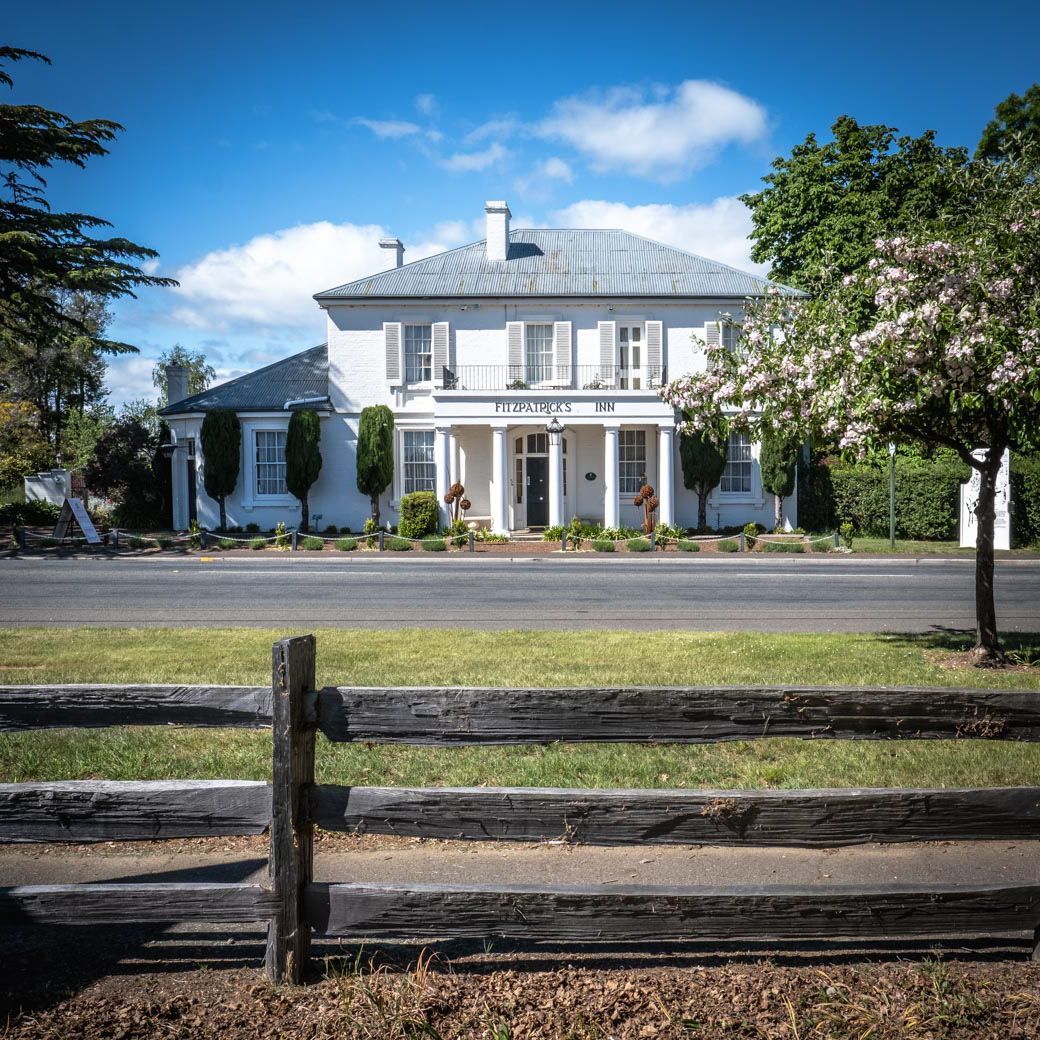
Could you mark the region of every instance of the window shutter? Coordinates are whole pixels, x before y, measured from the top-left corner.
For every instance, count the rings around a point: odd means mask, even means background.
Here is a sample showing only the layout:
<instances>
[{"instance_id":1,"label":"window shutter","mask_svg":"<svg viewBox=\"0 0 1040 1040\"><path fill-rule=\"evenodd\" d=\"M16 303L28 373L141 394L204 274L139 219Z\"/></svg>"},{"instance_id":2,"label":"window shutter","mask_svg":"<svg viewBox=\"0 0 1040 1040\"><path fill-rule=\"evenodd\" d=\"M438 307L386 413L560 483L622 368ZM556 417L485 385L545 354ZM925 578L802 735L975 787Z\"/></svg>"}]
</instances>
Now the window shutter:
<instances>
[{"instance_id":1,"label":"window shutter","mask_svg":"<svg viewBox=\"0 0 1040 1040\"><path fill-rule=\"evenodd\" d=\"M508 358L509 374L507 382L511 383L524 378L524 322L507 322Z\"/></svg>"},{"instance_id":2,"label":"window shutter","mask_svg":"<svg viewBox=\"0 0 1040 1040\"><path fill-rule=\"evenodd\" d=\"M402 384L402 324L398 322L388 322L383 324L385 339L385 359L386 381L392 386Z\"/></svg>"},{"instance_id":3,"label":"window shutter","mask_svg":"<svg viewBox=\"0 0 1040 1040\"><path fill-rule=\"evenodd\" d=\"M707 322L705 328L705 341L708 346L715 346L719 344L721 335L720 327L720 323L716 322Z\"/></svg>"},{"instance_id":4,"label":"window shutter","mask_svg":"<svg viewBox=\"0 0 1040 1040\"><path fill-rule=\"evenodd\" d=\"M443 371L449 364L449 324L445 322L437 322L432 324L432 374L434 386L443 386Z\"/></svg>"},{"instance_id":5,"label":"window shutter","mask_svg":"<svg viewBox=\"0 0 1040 1040\"><path fill-rule=\"evenodd\" d=\"M568 321L554 322L554 359L555 377L554 382L557 386L566 387L572 385L572 323Z\"/></svg>"},{"instance_id":6,"label":"window shutter","mask_svg":"<svg viewBox=\"0 0 1040 1040\"><path fill-rule=\"evenodd\" d=\"M646 360L649 385L660 385L663 381L663 323L659 321L646 321L646 345L647 355Z\"/></svg>"},{"instance_id":7,"label":"window shutter","mask_svg":"<svg viewBox=\"0 0 1040 1040\"><path fill-rule=\"evenodd\" d=\"M599 343L600 379L609 385L614 385L615 379L616 357L616 323L612 321L598 321Z\"/></svg>"}]
</instances>

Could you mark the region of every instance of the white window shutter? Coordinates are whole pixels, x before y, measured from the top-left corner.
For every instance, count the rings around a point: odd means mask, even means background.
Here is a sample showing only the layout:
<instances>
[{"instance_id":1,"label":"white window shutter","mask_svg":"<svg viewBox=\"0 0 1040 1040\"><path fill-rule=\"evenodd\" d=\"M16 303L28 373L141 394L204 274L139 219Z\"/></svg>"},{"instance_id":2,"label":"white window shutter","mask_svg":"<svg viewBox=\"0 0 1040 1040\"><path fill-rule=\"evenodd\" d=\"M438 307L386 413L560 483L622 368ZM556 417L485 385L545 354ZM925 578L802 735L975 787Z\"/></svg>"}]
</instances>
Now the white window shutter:
<instances>
[{"instance_id":1,"label":"white window shutter","mask_svg":"<svg viewBox=\"0 0 1040 1040\"><path fill-rule=\"evenodd\" d=\"M715 346L719 344L721 340L721 328L719 322L707 322L705 328L705 341L708 346Z\"/></svg>"},{"instance_id":2,"label":"white window shutter","mask_svg":"<svg viewBox=\"0 0 1040 1040\"><path fill-rule=\"evenodd\" d=\"M554 382L557 386L566 387L572 385L572 323L568 321L559 321L554 323L553 343L555 376Z\"/></svg>"},{"instance_id":3,"label":"white window shutter","mask_svg":"<svg viewBox=\"0 0 1040 1040\"><path fill-rule=\"evenodd\" d=\"M646 345L647 355L646 359L648 379L651 385L660 385L663 381L663 321L646 321Z\"/></svg>"},{"instance_id":4,"label":"white window shutter","mask_svg":"<svg viewBox=\"0 0 1040 1040\"><path fill-rule=\"evenodd\" d=\"M449 322L437 322L432 324L432 364L433 370L432 374L434 386L443 386L443 370L449 366Z\"/></svg>"},{"instance_id":5,"label":"white window shutter","mask_svg":"<svg viewBox=\"0 0 1040 1040\"><path fill-rule=\"evenodd\" d=\"M609 385L614 385L616 363L616 323L612 321L598 321L599 343L600 379Z\"/></svg>"},{"instance_id":6,"label":"white window shutter","mask_svg":"<svg viewBox=\"0 0 1040 1040\"><path fill-rule=\"evenodd\" d=\"M507 322L508 359L509 373L507 382L511 383L515 381L524 379L524 322Z\"/></svg>"},{"instance_id":7,"label":"white window shutter","mask_svg":"<svg viewBox=\"0 0 1040 1040\"><path fill-rule=\"evenodd\" d=\"M402 384L402 322L385 322L383 326L385 339L385 367L387 383L392 386L398 386Z\"/></svg>"}]
</instances>

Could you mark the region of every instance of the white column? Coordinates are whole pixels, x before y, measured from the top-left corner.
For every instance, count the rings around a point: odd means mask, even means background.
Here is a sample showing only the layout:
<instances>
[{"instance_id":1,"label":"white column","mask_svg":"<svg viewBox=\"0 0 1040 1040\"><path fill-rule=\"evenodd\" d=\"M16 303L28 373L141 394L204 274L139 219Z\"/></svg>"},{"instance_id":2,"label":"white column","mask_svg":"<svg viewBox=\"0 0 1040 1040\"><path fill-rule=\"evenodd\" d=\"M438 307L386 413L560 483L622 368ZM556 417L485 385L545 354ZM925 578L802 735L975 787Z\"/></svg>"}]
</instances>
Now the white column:
<instances>
[{"instance_id":1,"label":"white column","mask_svg":"<svg viewBox=\"0 0 1040 1040\"><path fill-rule=\"evenodd\" d=\"M674 525L674 425L659 427L659 439L658 458L659 478L657 492L659 500L658 522Z\"/></svg>"},{"instance_id":2,"label":"white column","mask_svg":"<svg viewBox=\"0 0 1040 1040\"><path fill-rule=\"evenodd\" d=\"M449 484L459 483L460 479L459 456L458 441L453 429L449 429Z\"/></svg>"},{"instance_id":3,"label":"white column","mask_svg":"<svg viewBox=\"0 0 1040 1040\"><path fill-rule=\"evenodd\" d=\"M565 508L563 489L563 464L562 433L549 435L548 481L549 501L549 526L556 526L562 525L566 522L564 518Z\"/></svg>"},{"instance_id":4,"label":"white column","mask_svg":"<svg viewBox=\"0 0 1040 1040\"><path fill-rule=\"evenodd\" d=\"M604 426L604 526L610 528L619 526L619 463L618 440L619 428L615 426Z\"/></svg>"},{"instance_id":5,"label":"white column","mask_svg":"<svg viewBox=\"0 0 1040 1040\"><path fill-rule=\"evenodd\" d=\"M434 444L435 478L435 488L442 526L447 526L450 522L450 513L449 508L444 501L444 497L450 485L450 427L436 427Z\"/></svg>"},{"instance_id":6,"label":"white column","mask_svg":"<svg viewBox=\"0 0 1040 1040\"><path fill-rule=\"evenodd\" d=\"M491 495L491 528L496 533L508 533L508 473L507 430L505 426L494 426L492 430L492 475L490 491Z\"/></svg>"}]
</instances>

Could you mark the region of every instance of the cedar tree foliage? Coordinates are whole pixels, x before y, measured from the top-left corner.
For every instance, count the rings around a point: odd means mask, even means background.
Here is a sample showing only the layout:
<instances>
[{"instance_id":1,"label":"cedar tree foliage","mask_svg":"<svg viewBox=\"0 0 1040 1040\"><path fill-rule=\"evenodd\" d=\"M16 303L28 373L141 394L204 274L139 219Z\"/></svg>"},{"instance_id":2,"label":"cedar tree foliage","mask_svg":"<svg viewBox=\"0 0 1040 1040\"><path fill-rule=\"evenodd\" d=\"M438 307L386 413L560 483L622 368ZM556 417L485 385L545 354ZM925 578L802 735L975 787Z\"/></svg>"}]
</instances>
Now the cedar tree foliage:
<instances>
[{"instance_id":1,"label":"cedar tree foliage","mask_svg":"<svg viewBox=\"0 0 1040 1040\"><path fill-rule=\"evenodd\" d=\"M725 468L727 458L725 441L721 442L704 430L681 434L679 443L684 485L687 489L696 492L698 499L698 530L704 530L707 526L707 497L720 482Z\"/></svg>"},{"instance_id":2,"label":"cedar tree foliage","mask_svg":"<svg viewBox=\"0 0 1040 1040\"><path fill-rule=\"evenodd\" d=\"M300 529L304 533L309 532L309 492L319 475L323 464L320 449L321 428L319 414L312 409L301 409L293 412L289 423L286 441L286 484L289 491L300 500L302 513Z\"/></svg>"},{"instance_id":3,"label":"cedar tree foliage","mask_svg":"<svg viewBox=\"0 0 1040 1040\"><path fill-rule=\"evenodd\" d=\"M362 493L370 496L373 520L378 524L380 519L380 496L392 482L394 469L393 456L393 443L394 421L392 410L386 405L368 406L362 410L359 423L356 480L357 488Z\"/></svg>"},{"instance_id":4,"label":"cedar tree foliage","mask_svg":"<svg viewBox=\"0 0 1040 1040\"><path fill-rule=\"evenodd\" d=\"M233 493L239 477L241 444L241 428L237 414L232 409L216 409L205 414L200 435L203 458L204 484L207 495L219 502L220 516L220 530L227 530L226 508L226 497Z\"/></svg>"}]
</instances>

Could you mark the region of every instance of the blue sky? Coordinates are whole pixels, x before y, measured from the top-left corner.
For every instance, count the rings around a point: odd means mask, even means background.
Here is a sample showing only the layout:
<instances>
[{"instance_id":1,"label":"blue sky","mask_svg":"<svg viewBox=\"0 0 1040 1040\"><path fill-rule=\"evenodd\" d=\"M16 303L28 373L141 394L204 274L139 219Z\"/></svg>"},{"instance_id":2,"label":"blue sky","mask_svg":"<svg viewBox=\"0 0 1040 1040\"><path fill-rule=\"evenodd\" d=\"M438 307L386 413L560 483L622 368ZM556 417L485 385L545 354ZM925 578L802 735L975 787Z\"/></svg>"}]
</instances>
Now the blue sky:
<instances>
[{"instance_id":1,"label":"blue sky","mask_svg":"<svg viewBox=\"0 0 1040 1040\"><path fill-rule=\"evenodd\" d=\"M915 133L934 127L942 143L974 145L996 102L1040 79L1040 6L1017 3L827 3L777 4L665 3L390 4L229 2L158 4L38 0L5 10L5 41L48 54L54 65L17 65L12 101L40 103L80 118L106 117L126 126L109 157L50 176L52 203L111 219L117 232L160 251L159 271L181 279L181 290L150 291L117 305L113 334L139 346L141 355L112 361L112 401L149 394L152 358L176 342L204 350L224 378L322 341L325 322L309 295L382 266L375 239L390 232L405 240L406 261L480 237L484 199L507 198L517 226L620 226L748 268L747 215L735 196L756 189L771 160L813 132L822 137L840 113Z\"/></svg>"}]
</instances>

